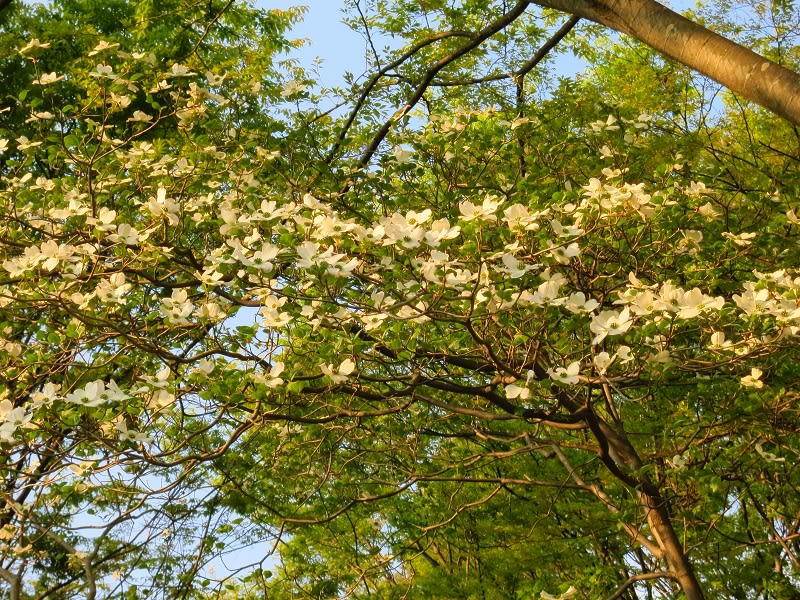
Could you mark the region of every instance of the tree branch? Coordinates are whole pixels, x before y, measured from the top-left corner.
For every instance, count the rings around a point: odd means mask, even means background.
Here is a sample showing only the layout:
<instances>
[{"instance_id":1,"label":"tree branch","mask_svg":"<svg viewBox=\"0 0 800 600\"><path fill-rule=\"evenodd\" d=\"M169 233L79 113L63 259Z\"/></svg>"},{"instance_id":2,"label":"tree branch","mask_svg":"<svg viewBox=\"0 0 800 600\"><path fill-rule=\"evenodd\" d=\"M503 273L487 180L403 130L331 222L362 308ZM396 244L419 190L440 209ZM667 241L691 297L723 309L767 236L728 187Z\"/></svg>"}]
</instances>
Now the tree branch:
<instances>
[{"instance_id":1,"label":"tree branch","mask_svg":"<svg viewBox=\"0 0 800 600\"><path fill-rule=\"evenodd\" d=\"M466 85L472 85L507 79L517 80L522 78L540 63L549 53L577 24L582 18L573 14L552 37L527 61L515 71L508 73L504 73L477 78L467 79L454 81L444 80L436 80L430 85L438 87L450 87Z\"/></svg>"},{"instance_id":2,"label":"tree branch","mask_svg":"<svg viewBox=\"0 0 800 600\"><path fill-rule=\"evenodd\" d=\"M441 40L456 36L469 37L470 33L465 32L454 31L450 32L443 32L421 41L415 44L394 61L379 69L369 80L362 89L356 102L330 151L324 159L326 164L331 162L346 138L358 115L378 82L392 70L398 67L425 47Z\"/></svg>"},{"instance_id":3,"label":"tree branch","mask_svg":"<svg viewBox=\"0 0 800 600\"><path fill-rule=\"evenodd\" d=\"M800 125L800 75L759 55L752 51L707 29L653 0L531 0L531 4L551 8L586 18L631 36L663 54L718 82L733 92L756 103L796 125Z\"/></svg>"},{"instance_id":4,"label":"tree branch","mask_svg":"<svg viewBox=\"0 0 800 600\"><path fill-rule=\"evenodd\" d=\"M471 51L488 39L509 25L524 13L529 3L528 0L519 0L511 10L471 37L470 41L453 52L437 61L435 65L426 72L405 105L400 108L390 119L386 120L367 146L357 162L357 168L362 168L367 165L390 130L395 122L413 108L417 104L436 76L441 70Z\"/></svg>"},{"instance_id":5,"label":"tree branch","mask_svg":"<svg viewBox=\"0 0 800 600\"><path fill-rule=\"evenodd\" d=\"M622 597L627 589L639 581L643 581L655 579L670 579L674 580L675 578L671 573L660 571L659 572L645 573L632 576L610 596L605 600L616 600Z\"/></svg>"}]
</instances>

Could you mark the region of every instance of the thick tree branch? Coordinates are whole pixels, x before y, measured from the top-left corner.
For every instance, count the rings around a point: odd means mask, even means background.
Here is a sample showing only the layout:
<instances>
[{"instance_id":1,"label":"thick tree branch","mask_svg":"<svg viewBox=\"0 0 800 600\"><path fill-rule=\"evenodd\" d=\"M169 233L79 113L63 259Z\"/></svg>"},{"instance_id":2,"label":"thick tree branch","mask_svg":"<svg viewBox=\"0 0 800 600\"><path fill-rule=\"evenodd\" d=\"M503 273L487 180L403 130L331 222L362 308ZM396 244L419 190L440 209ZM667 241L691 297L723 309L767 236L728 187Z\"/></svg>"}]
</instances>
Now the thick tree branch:
<instances>
[{"instance_id":1,"label":"thick tree branch","mask_svg":"<svg viewBox=\"0 0 800 600\"><path fill-rule=\"evenodd\" d=\"M333 146L323 161L328 164L333 160L342 144L346 139L349 132L371 93L382 78L386 77L388 73L400 66L424 48L441 40L451 37L469 37L468 32L443 32L425 39L415 44L394 61L381 68L374 74L370 78L362 89L352 109Z\"/></svg>"},{"instance_id":2,"label":"thick tree branch","mask_svg":"<svg viewBox=\"0 0 800 600\"><path fill-rule=\"evenodd\" d=\"M540 63L549 53L577 24L580 20L580 16L572 15L548 40L532 57L517 69L509 73L503 73L477 78L452 80L437 80L432 83L432 86L443 87L450 87L479 84L506 79L518 80L522 78Z\"/></svg>"},{"instance_id":3,"label":"thick tree branch","mask_svg":"<svg viewBox=\"0 0 800 600\"><path fill-rule=\"evenodd\" d=\"M667 56L718 82L733 92L756 103L795 124L800 126L800 75L775 63L736 43L721 36L686 18L653 0L537 0L530 3L570 13L589 19L631 36Z\"/></svg>"},{"instance_id":4,"label":"thick tree branch","mask_svg":"<svg viewBox=\"0 0 800 600\"><path fill-rule=\"evenodd\" d=\"M613 502L609 496L597 485L588 485L582 478L571 463L558 444L555 443L551 445L554 453L565 468L573 481L580 487L589 491L599 499L612 513L619 514L620 510ZM632 525L623 522L622 526L633 542L645 548L654 556L660 559L663 558L663 551L659 546L648 539L642 534L640 530Z\"/></svg>"},{"instance_id":5,"label":"thick tree branch","mask_svg":"<svg viewBox=\"0 0 800 600\"><path fill-rule=\"evenodd\" d=\"M488 39L508 26L523 14L529 3L528 0L520 0L511 10L471 37L470 41L448 55L438 60L435 65L426 71L421 80L407 101L390 119L386 120L373 137L358 160L357 168L363 168L368 164L382 142L396 121L409 112L420 100L439 72L446 67L476 48Z\"/></svg>"}]
</instances>

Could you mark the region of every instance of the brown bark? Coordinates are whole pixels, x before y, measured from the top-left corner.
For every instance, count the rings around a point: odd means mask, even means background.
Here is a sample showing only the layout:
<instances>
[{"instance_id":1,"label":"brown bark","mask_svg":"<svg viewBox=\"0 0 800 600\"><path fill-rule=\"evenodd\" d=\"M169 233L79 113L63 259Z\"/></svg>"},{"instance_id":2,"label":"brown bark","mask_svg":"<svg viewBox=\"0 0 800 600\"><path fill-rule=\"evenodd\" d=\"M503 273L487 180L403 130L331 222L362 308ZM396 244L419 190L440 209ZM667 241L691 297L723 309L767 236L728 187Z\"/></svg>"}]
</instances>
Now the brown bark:
<instances>
[{"instance_id":1,"label":"brown bark","mask_svg":"<svg viewBox=\"0 0 800 600\"><path fill-rule=\"evenodd\" d=\"M599 23L631 36L669 57L716 81L735 93L760 105L796 125L800 125L800 75L765 58L687 19L653 0L533 0L532 3L570 13Z\"/></svg>"},{"instance_id":2,"label":"brown bark","mask_svg":"<svg viewBox=\"0 0 800 600\"><path fill-rule=\"evenodd\" d=\"M639 456L625 434L617 431L602 419L592 413L586 421L598 441L601 449L601 458L611 472L625 482L635 480L639 502L643 509L651 532L666 559L670 573L678 583L688 600L704 600L704 595L691 563L674 529L666 507L666 503L657 486L645 475L637 475L643 465Z\"/></svg>"},{"instance_id":3,"label":"brown bark","mask_svg":"<svg viewBox=\"0 0 800 600\"><path fill-rule=\"evenodd\" d=\"M639 492L640 503L647 512L647 521L653 535L662 549L668 564L670 573L674 576L688 600L704 600L702 589L684 549L673 528L663 500L659 495L654 496L643 492Z\"/></svg>"},{"instance_id":4,"label":"brown bark","mask_svg":"<svg viewBox=\"0 0 800 600\"><path fill-rule=\"evenodd\" d=\"M657 557L666 559L669 574L678 584L688 600L704 600L704 594L691 562L673 527L665 500L661 494L659 488L643 470L644 465L638 453L625 432L621 422L615 421L617 428L596 413L587 405L582 405L568 394L558 393L559 402L574 415L580 414L598 444L599 458L611 474L626 485L635 490L652 536L657 546ZM543 377L546 373L544 367L537 363L537 375ZM611 404L610 390L606 385L604 391Z\"/></svg>"}]
</instances>

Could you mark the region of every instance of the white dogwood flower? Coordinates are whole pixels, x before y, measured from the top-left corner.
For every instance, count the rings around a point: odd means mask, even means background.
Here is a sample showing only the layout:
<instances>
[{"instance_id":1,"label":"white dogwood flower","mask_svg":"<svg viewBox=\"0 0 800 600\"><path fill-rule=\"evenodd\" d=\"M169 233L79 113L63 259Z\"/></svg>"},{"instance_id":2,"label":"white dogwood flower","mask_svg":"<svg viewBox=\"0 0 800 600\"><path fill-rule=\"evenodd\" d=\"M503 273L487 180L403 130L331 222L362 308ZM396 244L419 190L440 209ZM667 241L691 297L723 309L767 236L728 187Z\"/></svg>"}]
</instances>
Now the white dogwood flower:
<instances>
[{"instance_id":1,"label":"white dogwood flower","mask_svg":"<svg viewBox=\"0 0 800 600\"><path fill-rule=\"evenodd\" d=\"M592 319L590 325L590 329L595 335L592 341L593 346L598 344L609 335L619 335L626 332L630 328L632 324L629 308L625 307L621 312L613 311L603 311Z\"/></svg>"},{"instance_id":2,"label":"white dogwood flower","mask_svg":"<svg viewBox=\"0 0 800 600\"><path fill-rule=\"evenodd\" d=\"M579 383L580 363L577 361L571 363L566 367L558 367L555 369L548 369L547 372L551 379L559 383L569 385L573 385Z\"/></svg>"},{"instance_id":3,"label":"white dogwood flower","mask_svg":"<svg viewBox=\"0 0 800 600\"><path fill-rule=\"evenodd\" d=\"M750 375L740 378L740 382L743 386L758 389L762 388L764 384L761 380L762 374L763 376L763 371L756 367L752 367Z\"/></svg>"},{"instance_id":4,"label":"white dogwood flower","mask_svg":"<svg viewBox=\"0 0 800 600\"><path fill-rule=\"evenodd\" d=\"M343 361L336 369L333 364L324 364L320 366L322 373L328 377L335 385L344 382L352 374L355 369L355 362L348 358Z\"/></svg>"}]
</instances>

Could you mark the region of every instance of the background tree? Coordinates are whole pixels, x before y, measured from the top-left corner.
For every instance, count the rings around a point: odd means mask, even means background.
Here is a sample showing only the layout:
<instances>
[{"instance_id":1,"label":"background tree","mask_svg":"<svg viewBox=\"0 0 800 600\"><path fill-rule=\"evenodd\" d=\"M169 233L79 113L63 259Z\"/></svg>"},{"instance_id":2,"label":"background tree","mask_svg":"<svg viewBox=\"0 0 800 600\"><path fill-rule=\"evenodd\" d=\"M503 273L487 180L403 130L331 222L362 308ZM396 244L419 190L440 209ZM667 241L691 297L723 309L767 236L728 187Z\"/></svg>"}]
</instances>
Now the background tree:
<instances>
[{"instance_id":1,"label":"background tree","mask_svg":"<svg viewBox=\"0 0 800 600\"><path fill-rule=\"evenodd\" d=\"M6 24L4 79L21 87L7 99L0 134L3 153L0 320L4 385L0 401L3 486L9 499L0 515L0 574L11 597L233 597L628 598L641 597L790 598L798 593L796 338L798 323L797 225L798 137L794 126L732 99L719 106L686 67L665 61L637 42L599 38L598 27L517 6L477 0L454 7L445 2L353 4L353 18L366 32L403 33L403 47L375 59L373 74L350 90L319 91L306 73L278 56L295 13L260 12L238 5L169 5L159 22L150 3L112 5L97 15L66 2L47 9L13 5L0 13ZM765 53L780 40L773 57L796 69L788 25L798 18L792 4L753 5L782 35L756 35L748 42ZM567 43L596 63L580 79L549 81L546 65L556 43ZM97 37L59 54L75 18L96 20ZM320 114L316 106L327 92L348 102L349 112ZM239 548L249 549L248 559L222 569ZM33 23L40 23L41 37L19 37ZM151 17L165 28L135 27Z\"/></svg>"}]
</instances>

